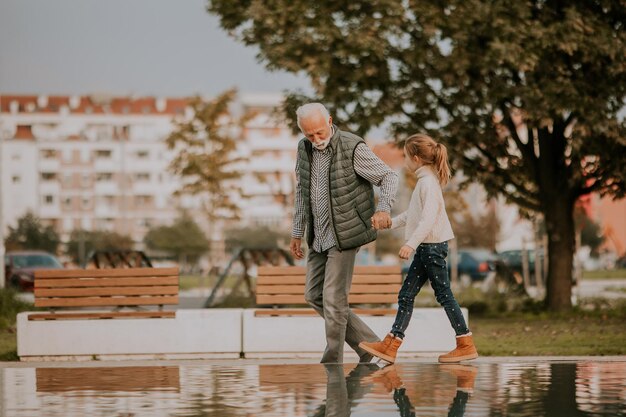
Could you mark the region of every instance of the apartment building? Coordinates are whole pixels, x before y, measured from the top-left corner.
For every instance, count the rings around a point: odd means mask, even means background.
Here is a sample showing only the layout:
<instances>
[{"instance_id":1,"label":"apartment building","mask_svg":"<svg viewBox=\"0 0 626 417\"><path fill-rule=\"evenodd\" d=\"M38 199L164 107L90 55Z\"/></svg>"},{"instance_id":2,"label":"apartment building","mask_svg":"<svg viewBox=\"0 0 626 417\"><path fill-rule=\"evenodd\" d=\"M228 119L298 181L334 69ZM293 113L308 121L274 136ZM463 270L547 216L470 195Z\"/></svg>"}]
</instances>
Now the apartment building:
<instances>
[{"instance_id":1,"label":"apartment building","mask_svg":"<svg viewBox=\"0 0 626 417\"><path fill-rule=\"evenodd\" d=\"M2 95L0 99L0 135L2 150L0 177L3 182L1 201L5 226L15 225L17 219L29 210L56 229L65 241L73 229L114 231L129 235L140 245L149 227L172 223L181 208L192 212L202 226L208 226L202 211L202 198L189 196L177 197L174 192L180 188L181 180L169 173L168 167L174 155L164 141L173 129L173 118L190 116L186 98L116 97L102 95L80 96L48 96ZM241 225L248 226L259 224L286 227L290 224L294 175L293 168L297 139L272 113L282 98L278 95L249 95L241 98L237 104L239 111L255 110L256 115L240 133L238 154L247 160L239 167L243 174L238 186L243 189L245 198L240 199ZM211 240L223 242L223 229L230 225L221 223L211 227Z\"/></svg>"}]
</instances>

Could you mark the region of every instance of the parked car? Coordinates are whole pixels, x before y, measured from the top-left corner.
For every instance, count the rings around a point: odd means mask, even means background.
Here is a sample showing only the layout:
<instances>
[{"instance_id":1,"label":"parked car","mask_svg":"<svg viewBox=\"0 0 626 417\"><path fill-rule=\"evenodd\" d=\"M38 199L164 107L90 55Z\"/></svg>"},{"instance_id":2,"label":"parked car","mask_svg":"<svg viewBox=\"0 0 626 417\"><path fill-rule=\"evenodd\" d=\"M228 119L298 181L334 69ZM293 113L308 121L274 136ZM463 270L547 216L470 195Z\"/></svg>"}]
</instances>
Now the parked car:
<instances>
[{"instance_id":1,"label":"parked car","mask_svg":"<svg viewBox=\"0 0 626 417\"><path fill-rule=\"evenodd\" d=\"M499 253L498 256L502 262L512 270L516 274L520 277L522 277L523 273L522 250L507 250ZM535 259L536 255L535 250L528 250L528 263L530 283L532 285L536 285L535 272ZM543 251L539 251L539 258L542 265L543 265L544 259Z\"/></svg>"},{"instance_id":2,"label":"parked car","mask_svg":"<svg viewBox=\"0 0 626 417\"><path fill-rule=\"evenodd\" d=\"M476 281L482 281L491 273L495 272L498 259L496 254L487 249L479 248L467 248L457 250L458 257L457 268L459 281L465 285L469 284ZM451 264L449 255L447 261L449 266Z\"/></svg>"},{"instance_id":3,"label":"parked car","mask_svg":"<svg viewBox=\"0 0 626 417\"><path fill-rule=\"evenodd\" d=\"M34 271L38 269L62 269L63 265L55 256L47 252L41 251L13 251L5 253L5 275L8 285L13 287L21 291L33 291L34 277Z\"/></svg>"}]
</instances>

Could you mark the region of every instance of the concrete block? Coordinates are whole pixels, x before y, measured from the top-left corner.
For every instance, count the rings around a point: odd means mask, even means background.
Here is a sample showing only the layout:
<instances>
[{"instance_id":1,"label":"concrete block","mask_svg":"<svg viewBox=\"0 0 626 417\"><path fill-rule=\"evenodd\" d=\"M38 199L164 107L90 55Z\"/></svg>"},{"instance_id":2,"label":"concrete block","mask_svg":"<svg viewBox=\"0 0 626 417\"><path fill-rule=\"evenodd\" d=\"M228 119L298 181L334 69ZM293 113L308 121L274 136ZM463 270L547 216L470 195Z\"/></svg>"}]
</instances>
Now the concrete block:
<instances>
[{"instance_id":1,"label":"concrete block","mask_svg":"<svg viewBox=\"0 0 626 417\"><path fill-rule=\"evenodd\" d=\"M205 358L217 357L238 358L242 350L242 309L199 309L195 310L177 310L176 318L74 320L28 321L29 312L19 314L17 318L17 330L18 354L21 360L56 360L60 359L75 360L88 359Z\"/></svg>"}]
</instances>

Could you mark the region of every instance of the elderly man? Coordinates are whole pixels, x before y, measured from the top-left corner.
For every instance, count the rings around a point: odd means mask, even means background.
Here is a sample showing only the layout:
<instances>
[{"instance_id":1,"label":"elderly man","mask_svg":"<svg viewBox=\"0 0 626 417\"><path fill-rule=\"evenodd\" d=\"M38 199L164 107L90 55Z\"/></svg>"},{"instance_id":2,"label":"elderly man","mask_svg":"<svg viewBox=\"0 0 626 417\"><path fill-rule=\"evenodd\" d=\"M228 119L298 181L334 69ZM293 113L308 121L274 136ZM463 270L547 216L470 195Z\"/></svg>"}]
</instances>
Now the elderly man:
<instances>
[{"instance_id":1,"label":"elderly man","mask_svg":"<svg viewBox=\"0 0 626 417\"><path fill-rule=\"evenodd\" d=\"M350 310L348 300L356 254L359 247L376 239L376 230L391 227L390 209L397 191L398 176L374 154L360 137L340 129L334 125L327 109L321 103L308 103L297 109L298 125L305 137L298 144L296 171L297 182L292 237L290 248L296 259L303 259L301 241L306 231L306 238L309 249L305 293L305 300L324 318L327 345L321 363L342 363L344 340L358 353L361 362L369 362L373 357L358 346L361 341L378 341L377 336L363 321ZM373 184L381 188L379 202L375 208Z\"/></svg>"}]
</instances>

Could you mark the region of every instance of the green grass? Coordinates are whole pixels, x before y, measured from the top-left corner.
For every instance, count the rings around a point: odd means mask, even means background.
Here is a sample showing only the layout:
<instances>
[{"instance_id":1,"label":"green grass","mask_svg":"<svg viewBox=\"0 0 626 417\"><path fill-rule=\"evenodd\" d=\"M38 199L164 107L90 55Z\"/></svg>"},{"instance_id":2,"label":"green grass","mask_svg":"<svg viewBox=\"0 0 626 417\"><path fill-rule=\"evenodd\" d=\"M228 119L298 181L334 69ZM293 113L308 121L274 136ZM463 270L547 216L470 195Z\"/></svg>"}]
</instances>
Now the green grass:
<instances>
[{"instance_id":1,"label":"green grass","mask_svg":"<svg viewBox=\"0 0 626 417\"><path fill-rule=\"evenodd\" d=\"M561 356L592 355L626 355L626 336L624 332L624 317L573 315L567 316L548 315L532 316L520 314L521 315L499 318L492 318L470 317L470 325L479 354L483 356L544 356L548 355Z\"/></svg>"},{"instance_id":2,"label":"green grass","mask_svg":"<svg viewBox=\"0 0 626 417\"><path fill-rule=\"evenodd\" d=\"M0 289L0 361L18 360L17 354L16 333L15 324L16 316L19 312L33 310L35 306L15 298L15 291L8 289Z\"/></svg>"},{"instance_id":3,"label":"green grass","mask_svg":"<svg viewBox=\"0 0 626 417\"><path fill-rule=\"evenodd\" d=\"M17 355L17 339L15 331L10 332L5 329L0 331L0 361L18 361L19 359Z\"/></svg>"},{"instance_id":4,"label":"green grass","mask_svg":"<svg viewBox=\"0 0 626 417\"><path fill-rule=\"evenodd\" d=\"M602 355L626 355L626 334L623 329L626 318L626 300L598 298L581 299L578 306L568 313L551 313L544 311L540 302L496 293L483 294L478 288L472 287L454 292L461 306L469 309L470 325L480 356L553 356ZM431 289L425 287L416 298L416 306L427 307L437 306Z\"/></svg>"},{"instance_id":5,"label":"green grass","mask_svg":"<svg viewBox=\"0 0 626 417\"><path fill-rule=\"evenodd\" d=\"M582 279L626 279L626 269L618 269L614 270L601 270L587 271L583 271L582 275Z\"/></svg>"},{"instance_id":6,"label":"green grass","mask_svg":"<svg viewBox=\"0 0 626 417\"><path fill-rule=\"evenodd\" d=\"M215 280L207 277L203 277L195 275L182 275L179 279L179 286L180 290L186 290L198 288L204 288L208 287L213 284Z\"/></svg>"}]
</instances>

